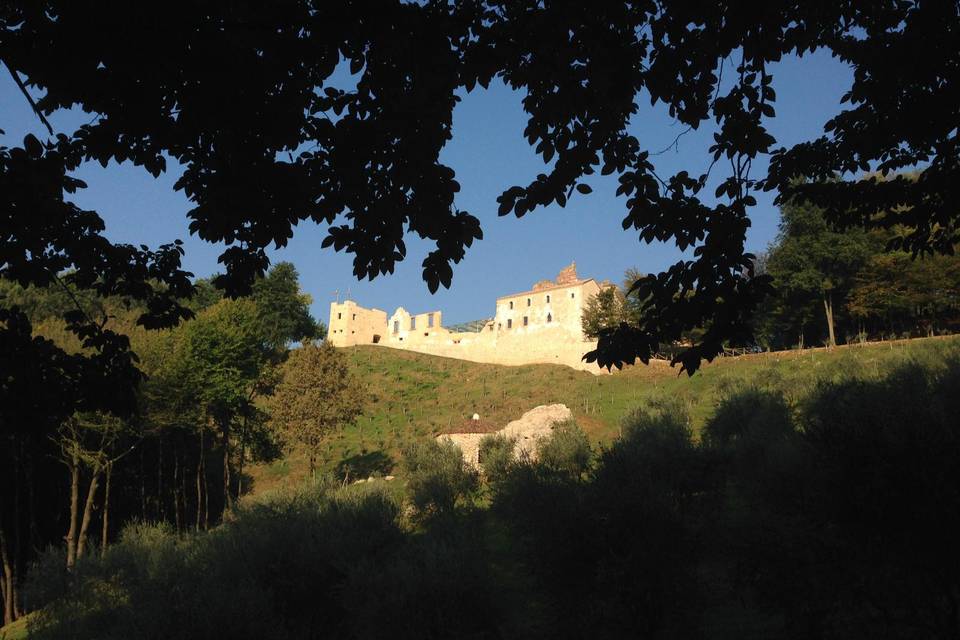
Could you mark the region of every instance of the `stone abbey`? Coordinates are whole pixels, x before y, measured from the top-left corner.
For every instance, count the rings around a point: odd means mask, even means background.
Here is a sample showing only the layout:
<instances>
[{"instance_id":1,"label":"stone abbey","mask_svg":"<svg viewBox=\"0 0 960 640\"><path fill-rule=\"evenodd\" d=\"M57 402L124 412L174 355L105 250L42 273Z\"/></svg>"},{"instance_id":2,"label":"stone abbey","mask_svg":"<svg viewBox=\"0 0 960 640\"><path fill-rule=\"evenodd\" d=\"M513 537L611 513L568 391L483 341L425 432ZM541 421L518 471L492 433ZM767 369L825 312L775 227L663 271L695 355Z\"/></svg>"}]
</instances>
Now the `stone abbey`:
<instances>
[{"instance_id":1,"label":"stone abbey","mask_svg":"<svg viewBox=\"0 0 960 640\"><path fill-rule=\"evenodd\" d=\"M497 299L495 316L473 331L454 331L442 326L442 312L438 310L413 315L401 307L388 317L386 311L364 308L350 300L331 303L328 339L335 347L371 344L478 362L511 365L542 363L560 364L597 373L604 371L594 364L582 362L582 356L596 347L596 342L583 337L580 319L589 299L607 285L590 278L580 279L574 263L562 270L554 280L545 280L535 283L530 290L503 296Z\"/></svg>"}]
</instances>

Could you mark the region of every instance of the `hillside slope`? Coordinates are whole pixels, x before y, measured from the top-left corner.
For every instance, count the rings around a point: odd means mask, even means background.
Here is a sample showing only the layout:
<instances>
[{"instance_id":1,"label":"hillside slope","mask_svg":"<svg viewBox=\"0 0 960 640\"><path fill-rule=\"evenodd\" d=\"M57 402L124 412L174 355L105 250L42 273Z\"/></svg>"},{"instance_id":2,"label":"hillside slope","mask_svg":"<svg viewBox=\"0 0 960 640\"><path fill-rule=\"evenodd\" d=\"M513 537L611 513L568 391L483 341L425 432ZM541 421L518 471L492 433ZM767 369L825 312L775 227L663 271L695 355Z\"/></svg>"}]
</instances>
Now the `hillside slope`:
<instances>
[{"instance_id":1,"label":"hillside slope","mask_svg":"<svg viewBox=\"0 0 960 640\"><path fill-rule=\"evenodd\" d=\"M366 388L367 409L357 424L329 437L324 447L324 468L341 476L363 477L372 472L390 473L403 443L413 438L431 436L460 428L476 412L484 423L501 426L537 405L564 402L595 444L608 443L617 437L622 419L635 407L667 401L683 403L690 416L692 429L697 433L722 395L745 384L783 389L788 397L799 398L816 382L853 376L873 377L907 360L932 360L960 353L960 337L880 343L838 348L783 352L717 359L691 378L662 363L632 367L602 377L556 365L531 365L516 367L474 363L382 347L364 346L345 348L352 370ZM254 468L251 473L258 491L298 481L305 474L306 464L296 453L283 460Z\"/></svg>"}]
</instances>

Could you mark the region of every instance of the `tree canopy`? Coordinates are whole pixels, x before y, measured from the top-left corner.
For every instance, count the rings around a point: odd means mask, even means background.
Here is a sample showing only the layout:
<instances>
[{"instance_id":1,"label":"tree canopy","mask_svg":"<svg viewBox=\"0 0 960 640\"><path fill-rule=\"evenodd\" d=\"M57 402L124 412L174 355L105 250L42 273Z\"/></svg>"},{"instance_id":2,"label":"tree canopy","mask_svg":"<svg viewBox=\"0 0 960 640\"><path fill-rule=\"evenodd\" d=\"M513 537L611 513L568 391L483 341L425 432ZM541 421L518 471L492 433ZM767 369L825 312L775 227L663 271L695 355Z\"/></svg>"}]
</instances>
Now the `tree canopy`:
<instances>
[{"instance_id":1,"label":"tree canopy","mask_svg":"<svg viewBox=\"0 0 960 640\"><path fill-rule=\"evenodd\" d=\"M284 366L281 379L272 400L272 418L282 432L289 445L301 445L307 449L311 475L314 475L317 452L323 438L332 431L351 423L363 412L362 390L350 373L346 357L327 342L320 345L309 343L293 351Z\"/></svg>"},{"instance_id":2,"label":"tree canopy","mask_svg":"<svg viewBox=\"0 0 960 640\"><path fill-rule=\"evenodd\" d=\"M589 359L610 366L643 359L697 327L701 337L673 359L689 372L721 351L724 342L749 336L753 311L769 289L769 278L755 275L745 240L756 189L777 191L779 201L814 202L836 228L876 226L903 230L892 243L914 254L953 251L957 238L960 151L955 133L960 9L952 2L842 0L826 4L785 0L756 6L739 2L691 3L675 0L592 3L529 0L329 1L219 5L94 4L49 0L36 3L5 3L0 10L0 58L42 121L59 110L78 107L94 116L75 131L25 138L22 146L0 149L0 276L23 284L53 284L67 268L78 286L143 300L142 325L169 326L192 313L181 301L192 289L176 242L154 249L111 243L96 212L80 210L68 197L85 185L70 174L85 160L131 162L158 176L172 159L185 168L175 185L190 200L190 231L206 241L227 243L217 284L232 296L247 293L268 266L267 247L285 245L302 220L330 225L323 246L352 253L357 278L389 274L406 255L405 235L414 233L435 246L423 260L423 276L430 290L450 286L454 265L482 234L478 218L458 207L456 173L440 160L459 95L498 78L522 93L528 123L523 135L545 162L545 171L527 185L504 185L498 213L519 216L590 193L585 176L615 173L625 204L623 226L645 242L672 242L693 255L634 283L638 299L645 301L638 321L603 332ZM784 56L804 54L824 48L854 70L843 111L825 124L823 137L784 149L765 126L776 115L771 66ZM663 106L683 127L696 128L711 120L717 128L706 171L692 169L659 176L647 145L627 127L646 100ZM97 392L100 377L67 375L62 355L30 340L15 309L2 317L3 342L14 342L22 361L85 387L75 395L121 410L129 394ZM76 310L66 317L90 350L87 362L111 372L109 389L134 386L138 378L125 342ZM916 180L856 178L867 170L885 175L919 165ZM771 158L766 176L750 171L762 154ZM345 85L334 73L342 64L357 80ZM12 362L7 379L33 376ZM27 418L3 415L4 426Z\"/></svg>"}]
</instances>

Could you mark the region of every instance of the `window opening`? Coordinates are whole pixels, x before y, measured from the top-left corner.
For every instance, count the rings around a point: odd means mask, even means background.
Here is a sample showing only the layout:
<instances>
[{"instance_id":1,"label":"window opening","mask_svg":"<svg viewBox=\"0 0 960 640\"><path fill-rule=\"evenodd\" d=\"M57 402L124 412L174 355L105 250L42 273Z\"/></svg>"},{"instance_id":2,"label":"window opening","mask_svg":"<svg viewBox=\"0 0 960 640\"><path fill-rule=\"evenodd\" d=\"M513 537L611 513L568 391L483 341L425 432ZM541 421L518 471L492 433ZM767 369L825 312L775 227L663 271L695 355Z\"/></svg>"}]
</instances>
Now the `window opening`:
<instances>
[{"instance_id":1,"label":"window opening","mask_svg":"<svg viewBox=\"0 0 960 640\"><path fill-rule=\"evenodd\" d=\"M528 316L524 316L523 319L523 324L524 326L528 326Z\"/></svg>"}]
</instances>

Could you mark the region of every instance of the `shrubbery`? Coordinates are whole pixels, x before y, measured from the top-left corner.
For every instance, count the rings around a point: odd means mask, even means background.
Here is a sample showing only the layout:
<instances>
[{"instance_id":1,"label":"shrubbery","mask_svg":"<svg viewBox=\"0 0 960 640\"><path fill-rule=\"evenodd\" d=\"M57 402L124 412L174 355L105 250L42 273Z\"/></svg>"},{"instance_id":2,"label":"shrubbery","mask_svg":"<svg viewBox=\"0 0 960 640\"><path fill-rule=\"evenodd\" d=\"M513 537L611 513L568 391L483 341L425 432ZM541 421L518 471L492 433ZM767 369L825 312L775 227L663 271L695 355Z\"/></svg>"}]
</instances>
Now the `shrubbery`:
<instances>
[{"instance_id":1,"label":"shrubbery","mask_svg":"<svg viewBox=\"0 0 960 640\"><path fill-rule=\"evenodd\" d=\"M461 449L450 441L439 442L428 440L420 440L409 444L403 451L403 469L407 478L410 500L419 518L423 519L451 514L456 506L466 504L475 494L479 486L479 475L464 462Z\"/></svg>"},{"instance_id":2,"label":"shrubbery","mask_svg":"<svg viewBox=\"0 0 960 640\"><path fill-rule=\"evenodd\" d=\"M240 509L230 522L208 533L178 538L167 529L143 525L130 528L102 560L85 556L70 575L62 571L62 558L48 555L33 572L28 596L32 605L47 605L33 621L35 638L380 637L603 637L948 638L956 634L955 605L960 586L960 363L909 365L877 379L836 378L793 400L765 387L728 388L698 441L682 404L664 401L639 409L626 418L622 438L590 462L584 435L573 425L563 426L540 449L540 462L514 461L509 440L488 437L481 455L491 484L491 510L457 508L472 503L478 480L454 445L424 441L407 449L403 463L417 527L406 526L399 503L370 484L342 489L325 486Z\"/></svg>"},{"instance_id":3,"label":"shrubbery","mask_svg":"<svg viewBox=\"0 0 960 640\"><path fill-rule=\"evenodd\" d=\"M538 443L537 454L538 460L546 467L557 472L566 474L573 478L580 478L587 470L591 462L593 455L587 436L573 420L554 426L552 435Z\"/></svg>"},{"instance_id":4,"label":"shrubbery","mask_svg":"<svg viewBox=\"0 0 960 640\"><path fill-rule=\"evenodd\" d=\"M486 480L490 483L494 484L504 479L515 463L515 450L517 439L507 437L501 434L491 434L482 439L479 446L479 458Z\"/></svg>"}]
</instances>

